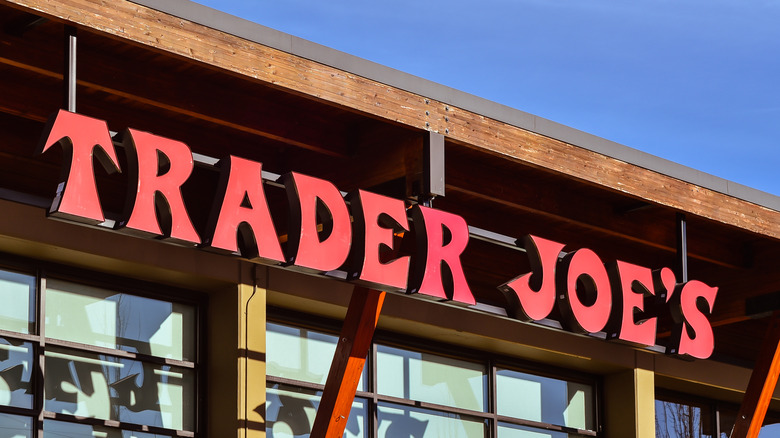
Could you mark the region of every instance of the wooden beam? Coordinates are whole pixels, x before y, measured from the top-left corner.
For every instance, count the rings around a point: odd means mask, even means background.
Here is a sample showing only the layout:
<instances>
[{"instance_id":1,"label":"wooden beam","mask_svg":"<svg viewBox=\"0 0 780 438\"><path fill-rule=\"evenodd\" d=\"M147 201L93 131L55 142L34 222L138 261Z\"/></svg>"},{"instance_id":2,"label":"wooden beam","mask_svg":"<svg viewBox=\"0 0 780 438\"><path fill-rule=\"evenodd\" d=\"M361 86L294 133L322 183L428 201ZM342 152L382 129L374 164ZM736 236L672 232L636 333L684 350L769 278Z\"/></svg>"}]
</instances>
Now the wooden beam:
<instances>
[{"instance_id":1,"label":"wooden beam","mask_svg":"<svg viewBox=\"0 0 780 438\"><path fill-rule=\"evenodd\" d=\"M499 168L471 160L467 164L447 163L447 190L481 198L510 208L561 221L671 253L677 253L675 227L675 213L669 212L665 228L656 215L630 214L615 214L613 204L600 199L586 198L577 193L549 184L541 184L532 178L523 178L519 171ZM724 267L735 268L745 268L742 256L717 242L701 239L688 245L688 256Z\"/></svg>"},{"instance_id":2,"label":"wooden beam","mask_svg":"<svg viewBox=\"0 0 780 438\"><path fill-rule=\"evenodd\" d=\"M420 129L448 133L448 138L467 146L510 160L529 164L612 190L618 190L644 200L768 236L780 239L780 212L631 164L450 105L271 48L124 0L0 0L1 3L94 30L121 39L192 60L300 95Z\"/></svg>"},{"instance_id":3,"label":"wooden beam","mask_svg":"<svg viewBox=\"0 0 780 438\"><path fill-rule=\"evenodd\" d=\"M354 150L347 158L329 161L329 165L324 165L324 159L319 157L303 157L295 161L295 170L314 175L332 182L340 189L348 192L360 189L369 190L373 187L404 178L410 180L421 178L422 170L421 164L423 143L423 133L403 130L399 131L396 126L381 125L371 127L356 138ZM407 193L396 193L396 197L405 198Z\"/></svg>"},{"instance_id":4,"label":"wooden beam","mask_svg":"<svg viewBox=\"0 0 780 438\"><path fill-rule=\"evenodd\" d=\"M285 144L337 157L343 156L347 141L345 129L339 129L338 124L323 120L315 111L304 111L287 105L283 105L258 94L239 91L235 81L228 86L216 87L205 78L189 73L185 82L176 72L162 65L155 65L153 61L140 62L111 55L90 46L83 35L79 41L79 67L78 78L73 77L73 83L89 92L100 92L245 133L259 136ZM12 44L7 46L0 57L0 64L56 79L63 78L62 69L56 61L62 56L50 47L30 44L22 38L13 38Z\"/></svg>"},{"instance_id":5,"label":"wooden beam","mask_svg":"<svg viewBox=\"0 0 780 438\"><path fill-rule=\"evenodd\" d=\"M757 438L762 425L780 374L780 312L775 311L764 339L750 379L730 438Z\"/></svg>"},{"instance_id":6,"label":"wooden beam","mask_svg":"<svg viewBox=\"0 0 780 438\"><path fill-rule=\"evenodd\" d=\"M373 337L386 293L357 286L353 291L340 337L312 429L311 437L341 438L344 432L359 381Z\"/></svg>"}]
</instances>

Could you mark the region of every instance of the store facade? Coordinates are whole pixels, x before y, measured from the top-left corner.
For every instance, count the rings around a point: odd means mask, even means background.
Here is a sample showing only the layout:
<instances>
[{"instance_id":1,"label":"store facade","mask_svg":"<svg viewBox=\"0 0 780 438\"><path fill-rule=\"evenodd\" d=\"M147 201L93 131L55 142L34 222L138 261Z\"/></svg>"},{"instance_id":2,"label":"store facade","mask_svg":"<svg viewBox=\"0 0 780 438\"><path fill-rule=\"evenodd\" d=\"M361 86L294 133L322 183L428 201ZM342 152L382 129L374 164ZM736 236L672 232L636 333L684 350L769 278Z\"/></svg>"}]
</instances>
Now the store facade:
<instances>
[{"instance_id":1,"label":"store facade","mask_svg":"<svg viewBox=\"0 0 780 438\"><path fill-rule=\"evenodd\" d=\"M780 199L543 120L184 1L7 0L0 2L2 30L0 113L0 298L0 435L14 437L59 436L149 437L175 436L312 437L317 411L335 391L349 400L327 423L349 437L727 437L754 398L769 405L764 436L776 419L772 377L761 340L775 333L778 273L771 264L780 247ZM332 361L362 337L356 377L331 383ZM353 315L372 316L372 327L348 332ZM362 293L380 297L371 309L353 304ZM746 390L751 374L769 389Z\"/></svg>"}]
</instances>

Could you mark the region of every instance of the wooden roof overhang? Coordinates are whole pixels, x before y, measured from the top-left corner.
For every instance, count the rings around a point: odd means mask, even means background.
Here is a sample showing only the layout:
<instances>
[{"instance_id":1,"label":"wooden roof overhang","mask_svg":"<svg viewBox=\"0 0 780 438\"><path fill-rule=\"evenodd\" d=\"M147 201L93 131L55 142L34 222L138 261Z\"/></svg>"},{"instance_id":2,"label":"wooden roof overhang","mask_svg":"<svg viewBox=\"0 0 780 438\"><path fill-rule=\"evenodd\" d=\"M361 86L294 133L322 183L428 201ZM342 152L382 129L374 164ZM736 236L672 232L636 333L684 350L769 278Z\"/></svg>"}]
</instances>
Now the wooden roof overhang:
<instances>
[{"instance_id":1,"label":"wooden roof overhang","mask_svg":"<svg viewBox=\"0 0 780 438\"><path fill-rule=\"evenodd\" d=\"M453 103L453 98L414 92L243 38L125 0L0 0L0 190L4 193L24 193L27 199L52 200L63 158L55 152L32 156L47 117L62 106L64 24L78 28L78 112L107 121L112 131L131 127L186 142L195 153L218 158L228 153L262 162L265 170L280 174L292 170L327 179L345 191L363 188L403 199L419 194L424 139L429 131L444 135L446 194L434 201L436 208L462 215L471 226L518 238L529 233L568 244L567 249L592 248L606 261L618 259L654 268L677 265L677 217L681 212L686 218L690 277L721 288L711 319L715 328L716 350L714 358L752 366L769 322L768 313L779 305L773 293L780 291L780 272L773 263L780 250L780 212L762 199L741 199L709 185L650 169L645 163L612 157L549 133L540 133ZM473 238L463 260L467 276L480 302L502 308L505 303L495 287L530 269L524 255L506 246ZM216 180L215 173L200 169L185 188L185 200L193 206L210 203ZM123 175L99 175L99 187L108 211L119 212L127 183ZM196 227L203 227L206 218L195 216ZM272 202L283 202L282 196L269 195Z\"/></svg>"}]
</instances>

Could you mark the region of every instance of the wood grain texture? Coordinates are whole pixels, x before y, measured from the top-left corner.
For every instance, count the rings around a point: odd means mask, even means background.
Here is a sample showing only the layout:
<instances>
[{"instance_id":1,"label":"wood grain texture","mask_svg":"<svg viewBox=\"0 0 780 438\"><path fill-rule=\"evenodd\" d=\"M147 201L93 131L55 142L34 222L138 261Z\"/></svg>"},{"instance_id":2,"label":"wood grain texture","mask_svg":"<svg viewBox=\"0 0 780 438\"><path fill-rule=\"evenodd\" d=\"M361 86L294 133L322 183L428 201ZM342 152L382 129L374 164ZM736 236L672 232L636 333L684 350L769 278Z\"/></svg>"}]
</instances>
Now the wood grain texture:
<instances>
[{"instance_id":1,"label":"wood grain texture","mask_svg":"<svg viewBox=\"0 0 780 438\"><path fill-rule=\"evenodd\" d=\"M757 438L770 403L780 374L780 313L775 312L764 339L741 405L730 438Z\"/></svg>"},{"instance_id":2,"label":"wood grain texture","mask_svg":"<svg viewBox=\"0 0 780 438\"><path fill-rule=\"evenodd\" d=\"M378 321L386 293L362 287L356 287L353 292L322 396L312 428L311 437L338 438L343 436L357 388Z\"/></svg>"},{"instance_id":3,"label":"wood grain texture","mask_svg":"<svg viewBox=\"0 0 780 438\"><path fill-rule=\"evenodd\" d=\"M396 122L420 129L430 129L442 133L448 130L448 139L505 159L523 163L566 175L571 178L628 194L634 197L774 238L780 238L780 212L689 183L461 109L334 68L311 61L138 5L121 0L2 0L2 3L34 11L48 17L68 22L164 52L196 61L226 72L250 78L284 90L378 118Z\"/></svg>"}]
</instances>

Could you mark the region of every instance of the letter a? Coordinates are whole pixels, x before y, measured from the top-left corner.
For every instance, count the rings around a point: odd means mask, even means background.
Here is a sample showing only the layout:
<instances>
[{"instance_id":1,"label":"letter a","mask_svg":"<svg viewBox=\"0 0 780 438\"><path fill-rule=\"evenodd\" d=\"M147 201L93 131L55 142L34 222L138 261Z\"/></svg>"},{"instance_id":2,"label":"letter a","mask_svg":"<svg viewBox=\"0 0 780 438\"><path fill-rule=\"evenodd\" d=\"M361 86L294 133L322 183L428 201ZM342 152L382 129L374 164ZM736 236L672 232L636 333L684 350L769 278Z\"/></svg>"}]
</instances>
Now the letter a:
<instances>
[{"instance_id":1,"label":"letter a","mask_svg":"<svg viewBox=\"0 0 780 438\"><path fill-rule=\"evenodd\" d=\"M284 261L284 256L276 233L263 188L261 163L233 156L231 156L219 162L221 170L220 185L212 210L209 229L211 237L206 239L206 246L234 253L239 253L238 237L240 234L241 242L240 255L247 258L258 257L278 264ZM242 205L245 199L249 205ZM246 228L240 225L246 224Z\"/></svg>"}]
</instances>

